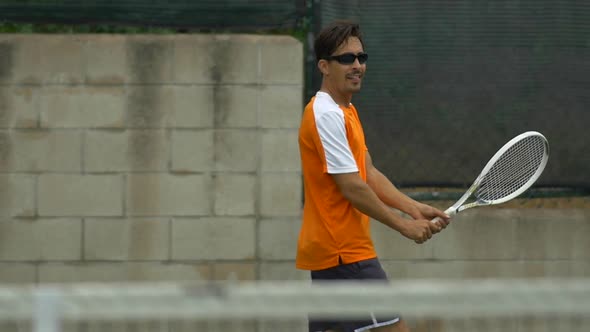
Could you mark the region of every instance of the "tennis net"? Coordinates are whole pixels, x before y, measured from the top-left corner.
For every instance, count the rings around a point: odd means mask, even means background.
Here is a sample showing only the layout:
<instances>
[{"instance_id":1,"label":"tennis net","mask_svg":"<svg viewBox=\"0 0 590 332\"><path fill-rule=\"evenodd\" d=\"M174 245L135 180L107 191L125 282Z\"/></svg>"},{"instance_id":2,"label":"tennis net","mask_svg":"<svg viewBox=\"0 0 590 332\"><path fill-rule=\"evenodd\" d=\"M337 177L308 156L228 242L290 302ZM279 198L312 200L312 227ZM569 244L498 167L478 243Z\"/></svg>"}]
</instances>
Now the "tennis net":
<instances>
[{"instance_id":1,"label":"tennis net","mask_svg":"<svg viewBox=\"0 0 590 332\"><path fill-rule=\"evenodd\" d=\"M326 318L354 318L367 317L367 313L382 314L400 313L413 331L427 332L466 331L516 331L520 332L557 331L590 331L590 279L553 279L503 280L440 280L398 281L376 284L345 282L326 284L311 284L307 282L193 283L105 284L83 284L0 287L0 331L67 332L156 331L160 332L221 331L265 332L269 331L306 332L306 318L309 313Z\"/></svg>"}]
</instances>

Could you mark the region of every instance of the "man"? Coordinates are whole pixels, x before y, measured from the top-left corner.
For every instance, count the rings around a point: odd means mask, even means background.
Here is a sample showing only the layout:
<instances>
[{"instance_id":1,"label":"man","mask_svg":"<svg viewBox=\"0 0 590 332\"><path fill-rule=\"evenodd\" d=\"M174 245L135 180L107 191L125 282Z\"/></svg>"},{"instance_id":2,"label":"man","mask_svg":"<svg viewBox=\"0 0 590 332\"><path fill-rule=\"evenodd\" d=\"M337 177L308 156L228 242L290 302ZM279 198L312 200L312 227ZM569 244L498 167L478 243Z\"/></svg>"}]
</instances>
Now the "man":
<instances>
[{"instance_id":1,"label":"man","mask_svg":"<svg viewBox=\"0 0 590 332\"><path fill-rule=\"evenodd\" d=\"M360 90L368 56L364 51L362 38L358 24L346 21L338 21L324 28L317 37L314 44L318 68L322 74L321 88L305 108L299 132L299 142L303 173L305 198L302 227L299 238L296 264L298 268L311 271L312 281L354 279L387 280L387 276L380 265L370 237L369 218L375 219L417 243L423 243L448 225L449 217L439 210L415 201L402 193L372 164L372 160L365 143L364 133L355 107L351 103L352 95ZM365 321L309 321L310 332L343 331L409 331L404 322L398 318L378 319L372 315ZM414 219L404 218L390 208L401 210ZM433 224L430 220L439 216L441 221Z\"/></svg>"}]
</instances>

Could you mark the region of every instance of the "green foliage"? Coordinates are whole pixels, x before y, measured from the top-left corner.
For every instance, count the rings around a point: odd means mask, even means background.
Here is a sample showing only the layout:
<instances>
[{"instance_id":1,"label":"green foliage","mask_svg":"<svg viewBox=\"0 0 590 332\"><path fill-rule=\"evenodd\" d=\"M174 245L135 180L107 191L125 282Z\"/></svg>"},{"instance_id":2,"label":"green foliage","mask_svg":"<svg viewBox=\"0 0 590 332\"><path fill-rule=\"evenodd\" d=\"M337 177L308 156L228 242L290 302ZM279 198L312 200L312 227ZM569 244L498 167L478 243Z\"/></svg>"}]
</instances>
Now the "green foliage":
<instances>
[{"instance_id":1,"label":"green foliage","mask_svg":"<svg viewBox=\"0 0 590 332\"><path fill-rule=\"evenodd\" d=\"M307 30L303 29L282 29L278 30L274 30L266 31L259 32L263 34L284 35L289 35L295 38L301 42L303 43L305 40L307 34Z\"/></svg>"},{"instance_id":2,"label":"green foliage","mask_svg":"<svg viewBox=\"0 0 590 332\"><path fill-rule=\"evenodd\" d=\"M103 24L90 25L88 24L41 24L19 23L6 22L0 21L0 33L24 33L70 34L93 33L120 34L165 34L184 33L188 32L195 33L210 33L221 32L225 33L238 32L243 31L235 31L200 30L180 29L160 27L132 26L111 25ZM304 42L307 31L304 27L295 29L281 29L271 30L247 31L251 33L264 34L269 34L290 35L302 42Z\"/></svg>"},{"instance_id":3,"label":"green foliage","mask_svg":"<svg viewBox=\"0 0 590 332\"><path fill-rule=\"evenodd\" d=\"M178 32L176 29L156 27L134 26L127 26L100 24L93 25L85 24L41 24L19 23L6 22L0 21L0 33L46 33L65 34L88 33L106 33L129 34L140 34L144 33L157 34L169 34Z\"/></svg>"}]
</instances>

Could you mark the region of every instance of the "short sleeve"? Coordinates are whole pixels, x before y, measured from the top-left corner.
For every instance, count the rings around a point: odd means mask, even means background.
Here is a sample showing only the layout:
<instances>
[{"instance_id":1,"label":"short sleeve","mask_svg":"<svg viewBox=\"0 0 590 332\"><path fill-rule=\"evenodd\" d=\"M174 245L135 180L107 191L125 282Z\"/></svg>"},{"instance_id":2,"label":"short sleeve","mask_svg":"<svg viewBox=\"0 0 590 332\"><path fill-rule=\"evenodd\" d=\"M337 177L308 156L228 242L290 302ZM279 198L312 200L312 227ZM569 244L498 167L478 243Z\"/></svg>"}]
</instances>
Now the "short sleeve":
<instances>
[{"instance_id":1,"label":"short sleeve","mask_svg":"<svg viewBox=\"0 0 590 332\"><path fill-rule=\"evenodd\" d=\"M331 111L324 114L320 117L316 119L316 124L321 143L325 154L327 171L330 174L351 173L359 171L348 141L345 123L344 114L337 112Z\"/></svg>"}]
</instances>

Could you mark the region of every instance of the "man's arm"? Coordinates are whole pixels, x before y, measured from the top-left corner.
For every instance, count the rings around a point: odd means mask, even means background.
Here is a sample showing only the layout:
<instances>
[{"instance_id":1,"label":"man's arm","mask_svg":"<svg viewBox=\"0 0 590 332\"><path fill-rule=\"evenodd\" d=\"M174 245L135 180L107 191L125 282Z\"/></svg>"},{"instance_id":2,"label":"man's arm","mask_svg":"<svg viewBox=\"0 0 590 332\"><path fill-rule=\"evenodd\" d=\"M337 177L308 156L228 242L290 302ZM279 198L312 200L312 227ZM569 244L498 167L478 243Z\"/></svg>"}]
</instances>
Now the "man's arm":
<instances>
[{"instance_id":1,"label":"man's arm","mask_svg":"<svg viewBox=\"0 0 590 332\"><path fill-rule=\"evenodd\" d=\"M431 223L429 220L417 220L413 221L405 219L393 211L379 199L377 195L368 184L363 181L357 171L356 173L330 174L336 183L344 197L359 211L399 232L403 235L413 240L418 243L422 243L431 238L433 232L438 232L440 229L440 225Z\"/></svg>"},{"instance_id":2,"label":"man's arm","mask_svg":"<svg viewBox=\"0 0 590 332\"><path fill-rule=\"evenodd\" d=\"M441 211L428 205L418 202L409 197L397 189L397 187L384 175L380 171L374 167L370 154L366 151L366 159L367 181L368 186L372 189L381 201L388 206L404 212L416 219L426 219L430 220L436 217L440 217L443 221L441 223L442 228L446 227L450 218Z\"/></svg>"}]
</instances>

